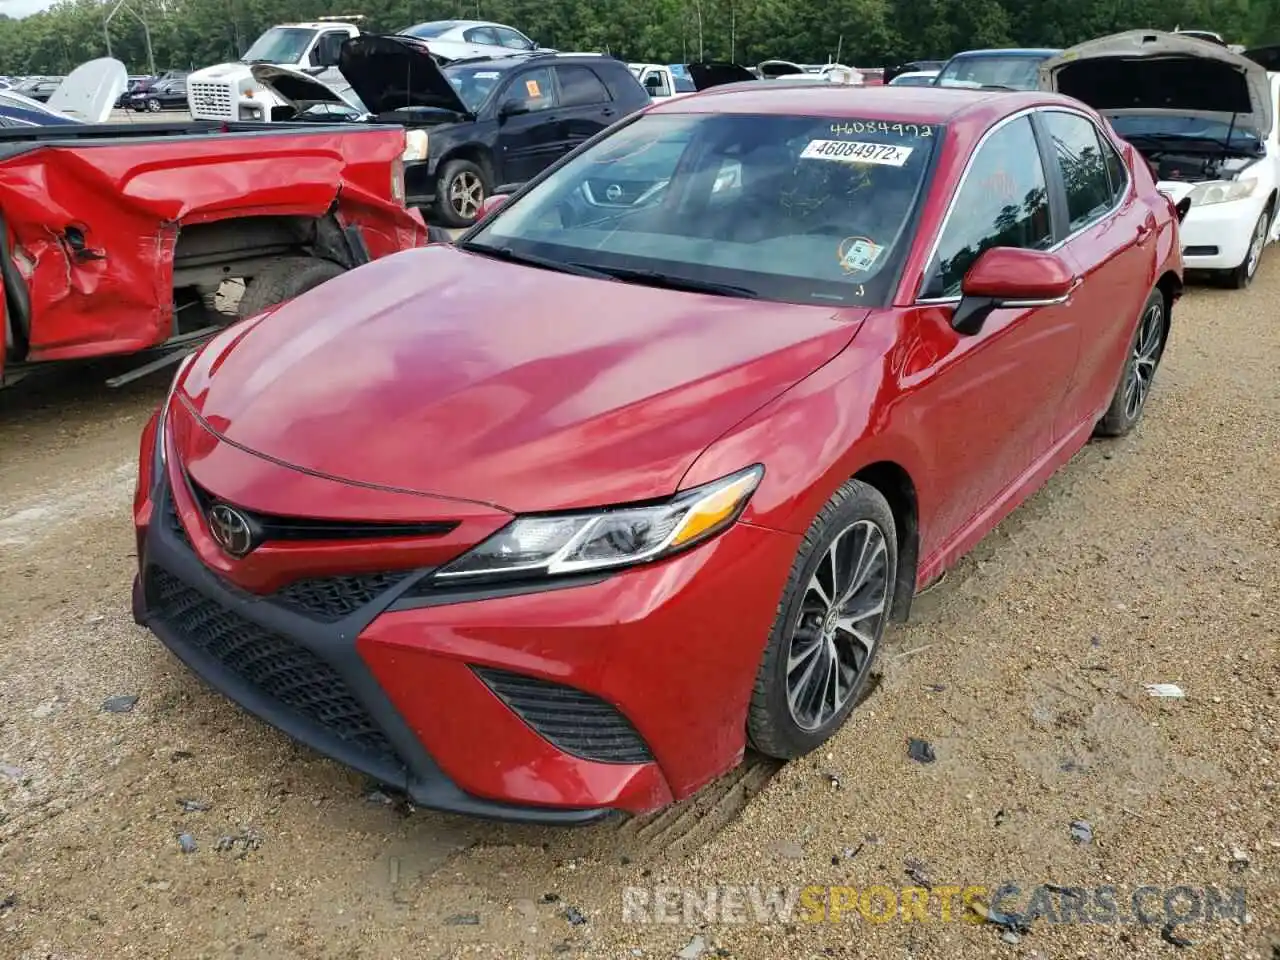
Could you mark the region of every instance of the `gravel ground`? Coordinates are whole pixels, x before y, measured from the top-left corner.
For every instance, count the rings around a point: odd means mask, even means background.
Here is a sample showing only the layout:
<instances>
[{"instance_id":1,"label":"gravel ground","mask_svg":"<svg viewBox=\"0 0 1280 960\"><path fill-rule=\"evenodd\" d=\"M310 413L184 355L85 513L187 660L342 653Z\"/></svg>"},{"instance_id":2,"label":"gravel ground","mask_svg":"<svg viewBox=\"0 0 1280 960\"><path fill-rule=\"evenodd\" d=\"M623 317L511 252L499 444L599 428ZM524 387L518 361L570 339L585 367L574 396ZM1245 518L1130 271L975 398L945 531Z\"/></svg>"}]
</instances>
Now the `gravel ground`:
<instances>
[{"instance_id":1,"label":"gravel ground","mask_svg":"<svg viewBox=\"0 0 1280 960\"><path fill-rule=\"evenodd\" d=\"M756 760L687 805L653 819L568 831L490 825L409 809L252 719L195 680L128 616L128 590L134 562L129 510L138 430L165 390L164 377L114 393L98 387L100 369L0 392L0 917L0 957L418 958L583 956L592 958L1037 957L1280 958L1279 706L1280 466L1280 329L1272 312L1280 290L1280 253L1272 252L1255 287L1243 293L1194 288L1175 312L1174 337L1142 427L1129 439L1091 445L919 603L912 624L891 631L880 683L827 751L782 769ZM1042 913L1019 933L957 908L948 923L930 900L927 922L875 922L855 910L838 924L709 922L695 913L666 924L625 922L623 888L798 885L990 888L1011 880L1023 890L1003 905L1022 910L1033 885L1116 886L1122 915L1138 887L1246 888L1245 922L1063 924ZM908 759L908 738L929 740L937 759L926 765ZM1148 682L1179 683L1185 699L1155 699L1143 690Z\"/></svg>"}]
</instances>

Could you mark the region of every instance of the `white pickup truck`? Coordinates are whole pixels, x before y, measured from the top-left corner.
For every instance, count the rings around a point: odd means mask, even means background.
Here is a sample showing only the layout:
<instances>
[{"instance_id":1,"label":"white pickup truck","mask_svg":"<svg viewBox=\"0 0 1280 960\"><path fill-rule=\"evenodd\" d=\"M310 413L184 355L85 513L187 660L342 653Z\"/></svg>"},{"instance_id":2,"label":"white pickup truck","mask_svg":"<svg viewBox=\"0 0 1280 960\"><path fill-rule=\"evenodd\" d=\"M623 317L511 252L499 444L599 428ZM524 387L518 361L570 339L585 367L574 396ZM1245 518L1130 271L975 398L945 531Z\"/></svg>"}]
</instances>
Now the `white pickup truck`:
<instances>
[{"instance_id":1,"label":"white pickup truck","mask_svg":"<svg viewBox=\"0 0 1280 960\"><path fill-rule=\"evenodd\" d=\"M363 17L337 18L321 18L314 22L283 24L271 27L260 36L239 61L220 64L197 71L187 78L187 95L190 114L194 120L239 121L271 121L272 108L286 106L283 101L254 80L251 68L253 64L271 64L300 70L326 83L342 83L342 77L336 67L343 42L361 32L355 21Z\"/></svg>"},{"instance_id":2,"label":"white pickup truck","mask_svg":"<svg viewBox=\"0 0 1280 960\"><path fill-rule=\"evenodd\" d=\"M678 98L717 85L759 79L747 69L736 64L716 63L671 64L629 63L628 68L644 87L653 100L666 100Z\"/></svg>"}]
</instances>

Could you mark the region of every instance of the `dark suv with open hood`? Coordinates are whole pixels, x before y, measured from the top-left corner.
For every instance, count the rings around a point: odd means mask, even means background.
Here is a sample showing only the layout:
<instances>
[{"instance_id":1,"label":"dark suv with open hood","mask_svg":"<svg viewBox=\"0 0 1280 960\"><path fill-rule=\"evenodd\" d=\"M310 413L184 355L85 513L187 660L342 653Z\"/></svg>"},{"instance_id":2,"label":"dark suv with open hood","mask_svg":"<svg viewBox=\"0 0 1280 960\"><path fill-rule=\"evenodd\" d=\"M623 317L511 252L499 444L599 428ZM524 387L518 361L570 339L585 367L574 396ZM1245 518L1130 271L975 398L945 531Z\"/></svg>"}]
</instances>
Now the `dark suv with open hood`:
<instances>
[{"instance_id":1,"label":"dark suv with open hood","mask_svg":"<svg viewBox=\"0 0 1280 960\"><path fill-rule=\"evenodd\" d=\"M338 67L352 88L345 96L302 72L285 66L253 65L254 76L288 103L273 111L273 120L315 120L330 123L339 118L403 124L409 131L405 177L408 203L431 207L435 219L450 227L468 226L476 220L482 200L498 189L525 182L602 129L650 103L648 95L624 63L606 55L538 53L456 60L441 67L423 41L403 36L359 35L344 43Z\"/></svg>"}]
</instances>

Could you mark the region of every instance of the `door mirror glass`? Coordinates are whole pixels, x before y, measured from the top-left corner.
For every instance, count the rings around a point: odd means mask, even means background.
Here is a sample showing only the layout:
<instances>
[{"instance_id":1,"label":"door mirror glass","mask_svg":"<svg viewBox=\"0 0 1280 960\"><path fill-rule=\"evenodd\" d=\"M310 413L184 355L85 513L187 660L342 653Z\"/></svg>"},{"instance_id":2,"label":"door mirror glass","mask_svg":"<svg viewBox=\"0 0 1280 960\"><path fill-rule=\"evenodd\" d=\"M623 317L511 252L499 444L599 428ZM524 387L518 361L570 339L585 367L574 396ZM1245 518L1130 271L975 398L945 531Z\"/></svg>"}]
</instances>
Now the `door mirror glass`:
<instances>
[{"instance_id":1,"label":"door mirror glass","mask_svg":"<svg viewBox=\"0 0 1280 960\"><path fill-rule=\"evenodd\" d=\"M508 198L509 194L495 194L485 199L481 205L477 215L477 221L483 219L503 205Z\"/></svg>"}]
</instances>

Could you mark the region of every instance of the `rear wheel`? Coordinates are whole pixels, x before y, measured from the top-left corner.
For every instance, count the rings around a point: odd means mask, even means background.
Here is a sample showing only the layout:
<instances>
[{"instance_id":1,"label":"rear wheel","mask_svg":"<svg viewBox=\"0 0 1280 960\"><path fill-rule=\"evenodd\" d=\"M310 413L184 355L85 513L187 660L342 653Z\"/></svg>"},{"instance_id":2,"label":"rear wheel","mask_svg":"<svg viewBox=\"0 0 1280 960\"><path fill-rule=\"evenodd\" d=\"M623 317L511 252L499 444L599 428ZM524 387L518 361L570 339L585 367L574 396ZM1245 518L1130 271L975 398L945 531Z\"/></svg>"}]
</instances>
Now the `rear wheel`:
<instances>
[{"instance_id":1,"label":"rear wheel","mask_svg":"<svg viewBox=\"0 0 1280 960\"><path fill-rule=\"evenodd\" d=\"M1166 344L1168 328L1167 306L1162 292L1158 289L1152 291L1144 306L1119 382L1108 409L1095 428L1095 433L1100 436L1113 437L1121 436L1131 431L1141 418L1152 383Z\"/></svg>"},{"instance_id":2,"label":"rear wheel","mask_svg":"<svg viewBox=\"0 0 1280 960\"><path fill-rule=\"evenodd\" d=\"M826 504L807 532L795 561L758 672L748 716L748 736L753 746L764 754L783 759L799 757L821 745L838 730L852 710L869 678L892 606L898 559L895 519L887 501L872 485L851 479Z\"/></svg>"},{"instance_id":3,"label":"rear wheel","mask_svg":"<svg viewBox=\"0 0 1280 960\"><path fill-rule=\"evenodd\" d=\"M160 112L162 108L161 103L156 99L149 99L147 102L147 109L151 112Z\"/></svg>"},{"instance_id":4,"label":"rear wheel","mask_svg":"<svg viewBox=\"0 0 1280 960\"><path fill-rule=\"evenodd\" d=\"M332 261L310 257L290 257L274 261L266 266L249 282L237 308L238 315L242 318L251 317L271 307L296 297L345 272L346 268Z\"/></svg>"},{"instance_id":5,"label":"rear wheel","mask_svg":"<svg viewBox=\"0 0 1280 960\"><path fill-rule=\"evenodd\" d=\"M433 210L436 219L448 227L468 227L475 223L481 206L489 193L490 187L485 171L477 164L469 160L457 159L444 164L438 175Z\"/></svg>"}]
</instances>

